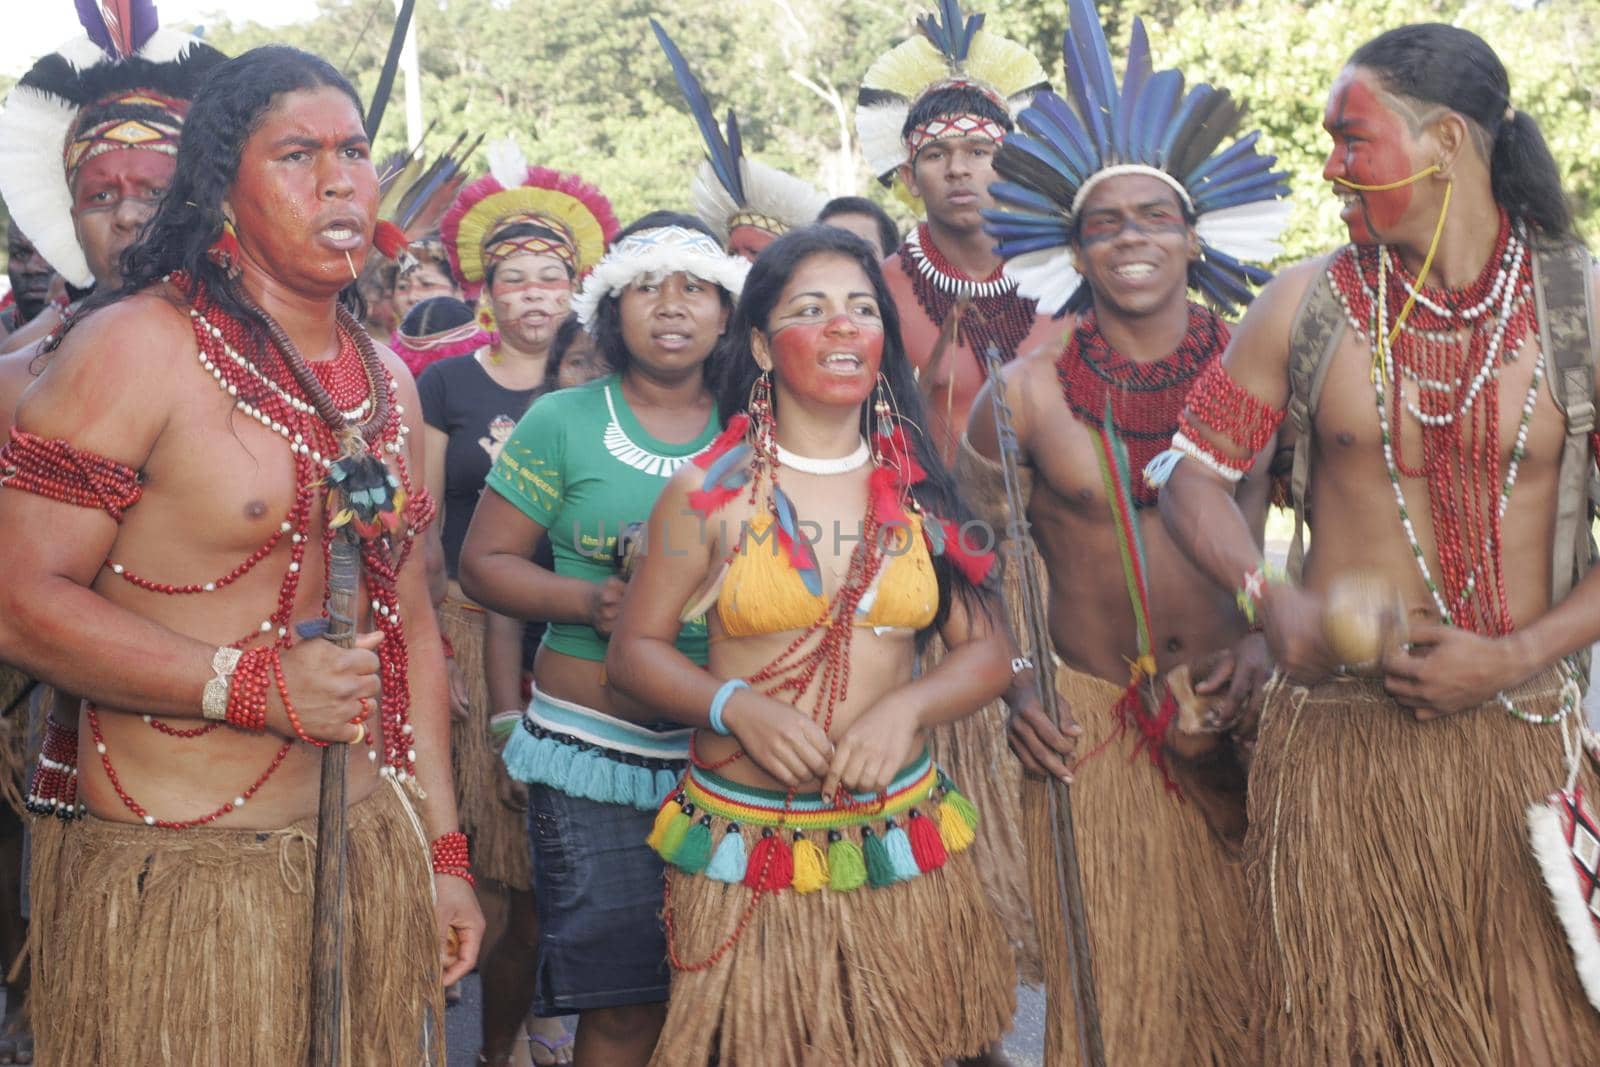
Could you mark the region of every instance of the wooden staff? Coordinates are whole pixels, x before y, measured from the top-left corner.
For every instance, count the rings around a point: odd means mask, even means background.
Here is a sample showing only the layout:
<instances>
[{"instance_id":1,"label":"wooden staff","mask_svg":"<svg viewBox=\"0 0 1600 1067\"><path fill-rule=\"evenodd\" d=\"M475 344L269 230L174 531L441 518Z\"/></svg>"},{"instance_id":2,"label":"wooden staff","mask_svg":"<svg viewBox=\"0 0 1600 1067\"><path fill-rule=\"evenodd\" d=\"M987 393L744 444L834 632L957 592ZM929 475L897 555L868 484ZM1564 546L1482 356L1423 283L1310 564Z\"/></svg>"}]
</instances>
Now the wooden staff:
<instances>
[{"instance_id":1,"label":"wooden staff","mask_svg":"<svg viewBox=\"0 0 1600 1067\"><path fill-rule=\"evenodd\" d=\"M1064 726L1052 673L1046 669L1052 662L1053 649L1039 571L1033 553L1028 550L1029 527L1018 473L1020 449L1013 427L998 348L991 343L984 352L1009 513L1007 536L1012 565L1020 567L1027 650L1035 668L1036 693L1058 731ZM1081 1058L1092 1067L1105 1067L1106 1062L1078 854L1068 784L1052 776L1048 793L1051 823L1054 827L1057 893L1067 929Z\"/></svg>"},{"instance_id":2,"label":"wooden staff","mask_svg":"<svg viewBox=\"0 0 1600 1067\"><path fill-rule=\"evenodd\" d=\"M347 804L347 744L334 742L322 750L314 883L310 992L310 1067L338 1067L341 1061L344 992L345 882L348 831ZM327 605L329 618L325 637L343 648L351 648L355 637L361 547L355 531L348 525L331 532Z\"/></svg>"}]
</instances>

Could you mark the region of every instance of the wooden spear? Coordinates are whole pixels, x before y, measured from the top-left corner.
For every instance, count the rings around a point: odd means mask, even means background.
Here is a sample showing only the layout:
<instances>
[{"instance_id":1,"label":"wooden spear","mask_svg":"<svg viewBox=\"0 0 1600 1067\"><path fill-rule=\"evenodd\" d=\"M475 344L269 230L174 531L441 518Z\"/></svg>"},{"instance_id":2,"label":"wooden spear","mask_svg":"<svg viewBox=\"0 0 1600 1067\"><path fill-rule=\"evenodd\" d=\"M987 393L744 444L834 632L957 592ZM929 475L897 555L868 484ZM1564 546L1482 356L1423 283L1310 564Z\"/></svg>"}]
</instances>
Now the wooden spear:
<instances>
[{"instance_id":1,"label":"wooden spear","mask_svg":"<svg viewBox=\"0 0 1600 1067\"><path fill-rule=\"evenodd\" d=\"M322 752L314 883L310 992L310 1067L337 1067L341 1062L344 995L345 877L348 832L347 803L347 743L330 743ZM355 530L348 524L328 534L332 537L327 594L328 622L325 637L344 648L351 648L355 637L361 547Z\"/></svg>"},{"instance_id":2,"label":"wooden spear","mask_svg":"<svg viewBox=\"0 0 1600 1067\"><path fill-rule=\"evenodd\" d=\"M1027 652L1035 668L1036 689L1041 705L1059 730L1063 724L1051 666L1053 646L1048 627L1048 615L1042 592L1044 586L1033 554L1028 547L1029 529L1018 471L1020 451L1007 398L998 348L989 344L984 354L1009 511L1007 537L1010 565L1020 568ZM1106 1067L1105 1056L1080 868L1068 784L1052 777L1048 794L1055 847L1057 894L1067 928L1081 1059L1091 1067Z\"/></svg>"}]
</instances>

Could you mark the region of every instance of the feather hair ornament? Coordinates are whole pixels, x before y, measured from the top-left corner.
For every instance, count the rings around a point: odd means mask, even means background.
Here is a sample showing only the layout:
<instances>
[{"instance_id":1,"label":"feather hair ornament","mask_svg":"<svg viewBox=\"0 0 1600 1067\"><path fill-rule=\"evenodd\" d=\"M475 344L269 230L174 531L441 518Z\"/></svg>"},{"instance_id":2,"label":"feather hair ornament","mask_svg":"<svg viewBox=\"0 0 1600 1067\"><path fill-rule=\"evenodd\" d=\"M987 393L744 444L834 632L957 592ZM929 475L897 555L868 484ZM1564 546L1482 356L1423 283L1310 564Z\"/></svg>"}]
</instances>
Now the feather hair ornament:
<instances>
[{"instance_id":1,"label":"feather hair ornament","mask_svg":"<svg viewBox=\"0 0 1600 1067\"><path fill-rule=\"evenodd\" d=\"M753 226L779 237L790 229L813 223L827 201L825 195L804 180L745 156L737 115L729 109L724 127L719 125L711 103L684 56L658 21L652 18L650 22L704 142L708 156L698 169L690 187L696 215L712 227L725 248L732 231L741 226Z\"/></svg>"},{"instance_id":2,"label":"feather hair ornament","mask_svg":"<svg viewBox=\"0 0 1600 1067\"><path fill-rule=\"evenodd\" d=\"M1044 91L1018 117L1018 130L1008 137L994 160L1000 180L989 187L998 207L983 210L985 225L1021 295L1035 299L1041 312L1061 313L1083 283L1071 260L1076 217L1091 191L1103 180L1133 174L1157 178L1177 192L1201 240L1201 258L1190 270L1191 283L1225 315L1246 304L1271 273L1247 261L1270 261L1282 253L1277 239L1289 215L1287 172L1273 170L1277 158L1257 152L1258 132L1253 132L1218 150L1239 125L1242 112L1227 90L1200 83L1184 91L1184 74L1175 70L1154 71L1147 34L1140 18L1134 20L1123 83L1117 85L1105 36L1093 0L1069 0L1069 27L1062 42L1069 100Z\"/></svg>"},{"instance_id":3,"label":"feather hair ornament","mask_svg":"<svg viewBox=\"0 0 1600 1067\"><path fill-rule=\"evenodd\" d=\"M984 14L964 15L958 0L939 0L937 11L917 19L918 34L885 53L868 68L859 91L856 116L857 138L870 170L886 187L893 184L898 166L908 161L909 151L902 131L915 102L936 89L958 84L974 88L1006 108L1014 119L1039 90L1048 88L1048 74L1025 47L984 28Z\"/></svg>"},{"instance_id":4,"label":"feather hair ornament","mask_svg":"<svg viewBox=\"0 0 1600 1067\"><path fill-rule=\"evenodd\" d=\"M75 9L85 33L38 60L11 90L0 113L0 191L12 218L56 270L72 285L87 290L95 280L75 234L67 160L84 161L101 152L123 148L173 152L184 113L205 75L227 57L189 34L160 28L153 0L75 0Z\"/></svg>"}]
</instances>

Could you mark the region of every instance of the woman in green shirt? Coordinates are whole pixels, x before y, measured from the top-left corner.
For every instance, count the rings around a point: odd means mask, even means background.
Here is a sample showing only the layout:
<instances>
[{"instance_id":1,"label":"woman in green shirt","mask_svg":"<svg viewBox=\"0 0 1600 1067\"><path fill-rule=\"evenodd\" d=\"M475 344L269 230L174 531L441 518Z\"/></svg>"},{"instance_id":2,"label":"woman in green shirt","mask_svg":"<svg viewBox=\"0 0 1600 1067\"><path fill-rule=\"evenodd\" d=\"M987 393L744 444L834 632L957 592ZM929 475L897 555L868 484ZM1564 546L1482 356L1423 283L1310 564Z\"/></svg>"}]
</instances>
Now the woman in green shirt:
<instances>
[{"instance_id":1,"label":"woman in green shirt","mask_svg":"<svg viewBox=\"0 0 1600 1067\"><path fill-rule=\"evenodd\" d=\"M575 311L618 373L580 387L545 395L522 417L491 471L459 558L463 589L492 611L549 623L534 666L534 699L504 750L507 770L529 786L529 821L540 938L536 1015L579 1013L576 1060L626 1067L647 1062L663 1018L669 983L663 931L657 918L663 865L644 843L657 808L684 766L690 731L670 724L607 686L603 662L625 586L611 562L617 536L629 523L643 523L671 475L713 441L719 422L704 368L720 345L748 265L725 254L702 222L691 217L659 211L625 228L572 303ZM685 626L678 645L692 660L706 662L704 620ZM533 551L548 536L554 553L554 572L531 562Z\"/></svg>"}]
</instances>

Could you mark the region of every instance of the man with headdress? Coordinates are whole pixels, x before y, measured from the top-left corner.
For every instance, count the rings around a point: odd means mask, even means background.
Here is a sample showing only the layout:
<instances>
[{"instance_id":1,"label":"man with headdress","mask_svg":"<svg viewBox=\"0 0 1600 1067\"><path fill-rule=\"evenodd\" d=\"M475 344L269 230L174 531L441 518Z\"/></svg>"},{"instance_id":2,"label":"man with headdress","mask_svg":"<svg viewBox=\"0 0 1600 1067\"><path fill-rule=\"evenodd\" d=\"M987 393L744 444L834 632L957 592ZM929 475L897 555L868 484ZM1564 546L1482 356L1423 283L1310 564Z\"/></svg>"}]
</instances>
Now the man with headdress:
<instances>
[{"instance_id":1,"label":"man with headdress","mask_svg":"<svg viewBox=\"0 0 1600 1067\"><path fill-rule=\"evenodd\" d=\"M1022 346L1062 332L1002 272L1002 262L982 228L981 209L991 205L992 158L1018 113L1049 80L1037 60L1022 46L983 28L984 15L964 17L956 0L941 0L938 13L918 19L918 34L883 54L865 73L856 116L858 141L871 171L884 183L926 210L926 217L882 263L909 357L918 370L927 423L922 429L944 461L951 463L973 399L985 376L981 354L992 344L1010 361ZM1021 775L1006 746L1004 705L999 702L934 734L934 755L955 779L966 783L979 809L990 813L981 823L976 844L994 906L1013 939L1023 977L1033 979L1040 969L1028 904L1020 809Z\"/></svg>"},{"instance_id":2,"label":"man with headdress","mask_svg":"<svg viewBox=\"0 0 1600 1067\"><path fill-rule=\"evenodd\" d=\"M650 21L705 143L707 157L696 170L691 189L695 214L713 229L727 252L753 262L764 248L791 229L813 223L827 198L809 183L745 155L737 117L730 107L725 128L719 127L711 105L693 71L658 21Z\"/></svg>"},{"instance_id":3,"label":"man with headdress","mask_svg":"<svg viewBox=\"0 0 1600 1067\"><path fill-rule=\"evenodd\" d=\"M891 185L927 214L883 265L900 314L907 350L918 365L935 447L947 461L952 460L973 399L984 378L982 354L993 344L1007 362L1028 342L1059 336L1061 331L1003 273L991 239L983 232L980 211L993 203L988 193L994 155L1018 113L1048 81L1047 73L1024 47L983 28L984 14L963 17L958 0L941 0L938 14L919 17L917 34L880 57L864 75L856 117L858 139L870 169L886 187Z\"/></svg>"},{"instance_id":4,"label":"man with headdress","mask_svg":"<svg viewBox=\"0 0 1600 1067\"><path fill-rule=\"evenodd\" d=\"M1600 930L1596 926L1595 771L1581 741L1582 652L1600 638L1600 578L1588 566L1600 274L1576 233L1558 169L1534 119L1517 109L1503 62L1480 37L1452 25L1400 26L1360 46L1334 80L1322 122L1333 143L1323 174L1339 197L1351 244L1283 271L1255 302L1229 348L1192 392L1162 506L1174 537L1212 579L1259 615L1288 682L1268 695L1252 765L1247 861L1259 930L1255 968L1264 983L1258 1062L1300 1064L1600 1064ZM1297 531L1288 564L1296 585L1270 573L1234 502L1234 484L1253 469L1288 411ZM1307 553L1298 530L1308 505L1317 529Z\"/></svg>"},{"instance_id":5,"label":"man with headdress","mask_svg":"<svg viewBox=\"0 0 1600 1067\"><path fill-rule=\"evenodd\" d=\"M10 289L0 303L0 340L39 314L47 304L52 281L56 276L54 270L14 220L9 220L7 230L7 270Z\"/></svg>"},{"instance_id":6,"label":"man with headdress","mask_svg":"<svg viewBox=\"0 0 1600 1067\"><path fill-rule=\"evenodd\" d=\"M957 465L962 482L998 529L1011 520L999 462L1016 463L1047 583L1053 678L1065 731L1044 716L1027 670L1012 688L1012 746L1027 769L1024 823L1049 1000L1047 1064L1076 1063L1077 1040L1065 925L1057 897L1055 841L1044 774L1069 779L1107 1063L1146 1067L1245 1064L1246 927L1238 853L1243 827L1244 775L1225 731L1268 673L1265 645L1232 601L1183 556L1160 521L1156 489L1140 476L1146 462L1170 445L1189 388L1224 349L1230 330L1215 311L1187 299L1192 288L1223 314L1233 313L1269 275L1233 257L1270 258L1287 213L1285 176L1254 150L1255 133L1221 149L1241 115L1226 91L1201 84L1187 90L1179 71L1154 72L1144 26L1135 18L1124 87L1115 84L1105 38L1092 0L1073 0L1064 52L1071 98L1040 92L996 157L995 210L984 213L1010 276L1047 312L1071 312L1067 340L1033 347L1000 372L1018 451L1003 456L990 383L977 397ZM1241 506L1258 538L1266 516L1266 470L1240 488Z\"/></svg>"},{"instance_id":7,"label":"man with headdress","mask_svg":"<svg viewBox=\"0 0 1600 1067\"><path fill-rule=\"evenodd\" d=\"M267 46L216 67L190 110L171 188L123 264L127 293L105 293L72 317L0 454L0 656L87 700L75 721L53 723L44 743L45 791L75 821L59 824L31 884L39 1059L58 1064L285 1064L306 1062L310 1030L338 1012L346 1062L437 1064L443 1059L441 985L471 969L483 927L451 791L443 662L422 566L412 550L434 509L410 474L423 466L416 389L396 357L378 349L338 300L377 242L377 186L359 99L328 63L294 49ZM313 942L312 876L323 751L348 761L346 895L328 922L343 922L341 1003L309 1005L305 983ZM349 648L318 636L345 624L357 631Z\"/></svg>"}]
</instances>

